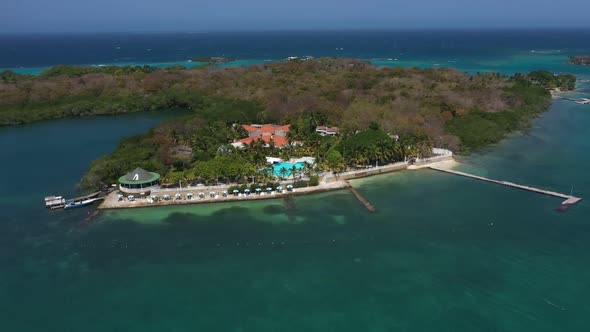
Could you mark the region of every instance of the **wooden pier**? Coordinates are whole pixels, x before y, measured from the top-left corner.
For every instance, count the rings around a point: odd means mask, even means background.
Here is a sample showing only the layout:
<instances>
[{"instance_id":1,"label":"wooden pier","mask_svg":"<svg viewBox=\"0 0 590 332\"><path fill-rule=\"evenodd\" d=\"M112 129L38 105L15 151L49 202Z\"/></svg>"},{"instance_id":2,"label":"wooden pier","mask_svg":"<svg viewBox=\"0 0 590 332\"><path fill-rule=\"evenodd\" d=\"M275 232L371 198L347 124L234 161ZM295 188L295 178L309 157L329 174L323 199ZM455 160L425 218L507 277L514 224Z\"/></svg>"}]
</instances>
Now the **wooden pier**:
<instances>
[{"instance_id":1,"label":"wooden pier","mask_svg":"<svg viewBox=\"0 0 590 332\"><path fill-rule=\"evenodd\" d=\"M92 202L105 199L103 198L105 197L97 198L102 192L99 191L85 196L77 197L73 199L67 199L60 196L51 196L45 197L45 203L46 207L52 210L62 209L66 207L67 201L72 201L75 203L79 203L88 200L92 200Z\"/></svg>"},{"instance_id":2,"label":"wooden pier","mask_svg":"<svg viewBox=\"0 0 590 332\"><path fill-rule=\"evenodd\" d=\"M559 208L562 211L575 204L582 200L582 198L575 197L573 196L555 192L528 186L516 184L511 182L495 180L487 178L458 171L446 169L430 166L430 169L438 171L456 175L470 178L483 181L497 184L519 189L537 193L560 198L565 199L561 204Z\"/></svg>"},{"instance_id":3,"label":"wooden pier","mask_svg":"<svg viewBox=\"0 0 590 332\"><path fill-rule=\"evenodd\" d=\"M349 189L357 198L367 209L368 210L373 213L377 211L376 210L374 206L366 199L360 194L356 188L352 187L348 181L345 182L347 183Z\"/></svg>"}]
</instances>

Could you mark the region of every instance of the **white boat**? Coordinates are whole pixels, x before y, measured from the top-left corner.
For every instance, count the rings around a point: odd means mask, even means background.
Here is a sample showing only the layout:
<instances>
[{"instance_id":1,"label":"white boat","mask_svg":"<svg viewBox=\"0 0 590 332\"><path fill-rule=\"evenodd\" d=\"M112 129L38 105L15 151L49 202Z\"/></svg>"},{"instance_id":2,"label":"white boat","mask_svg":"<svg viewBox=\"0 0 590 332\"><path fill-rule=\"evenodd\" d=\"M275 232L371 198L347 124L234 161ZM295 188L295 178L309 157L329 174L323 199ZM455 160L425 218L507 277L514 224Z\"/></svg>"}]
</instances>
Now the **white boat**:
<instances>
[{"instance_id":1,"label":"white boat","mask_svg":"<svg viewBox=\"0 0 590 332\"><path fill-rule=\"evenodd\" d=\"M95 201L101 192L96 192L85 196L78 197L73 199L66 199L62 196L51 196L45 197L45 202L46 208L53 210L64 208L70 208L75 206L76 207L85 201L84 205L87 205Z\"/></svg>"},{"instance_id":2,"label":"white boat","mask_svg":"<svg viewBox=\"0 0 590 332\"><path fill-rule=\"evenodd\" d=\"M64 209L68 209L81 207L89 205L96 201L104 199L102 198L90 198L92 199L88 199L81 201L67 200L65 204Z\"/></svg>"}]
</instances>

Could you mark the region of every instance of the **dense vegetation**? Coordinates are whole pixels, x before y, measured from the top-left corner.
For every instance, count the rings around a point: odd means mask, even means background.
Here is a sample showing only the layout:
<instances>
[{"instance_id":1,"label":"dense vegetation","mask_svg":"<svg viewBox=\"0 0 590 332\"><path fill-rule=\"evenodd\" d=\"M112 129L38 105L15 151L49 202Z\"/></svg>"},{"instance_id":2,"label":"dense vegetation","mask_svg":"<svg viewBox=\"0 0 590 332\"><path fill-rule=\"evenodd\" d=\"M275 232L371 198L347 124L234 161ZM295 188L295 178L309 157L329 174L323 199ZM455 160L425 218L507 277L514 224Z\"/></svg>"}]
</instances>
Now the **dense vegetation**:
<instances>
[{"instance_id":1,"label":"dense vegetation","mask_svg":"<svg viewBox=\"0 0 590 332\"><path fill-rule=\"evenodd\" d=\"M572 56L571 55L569 64L582 65L590 65L590 56L588 55L585 55L581 56Z\"/></svg>"},{"instance_id":2,"label":"dense vegetation","mask_svg":"<svg viewBox=\"0 0 590 332\"><path fill-rule=\"evenodd\" d=\"M11 125L52 118L176 108L193 109L193 115L160 125L148 133L124 140L112 155L96 161L84 182L88 186L111 181L138 165L162 173L166 181L189 180L210 181L233 181L257 175L266 155L291 156L311 155L319 159L323 168L337 170L369 164L378 164L427 153L431 145L450 148L455 151L465 151L498 141L511 131L526 127L531 118L546 108L550 100L548 89L573 89L576 77L539 71L526 75L504 76L492 73L469 75L453 69L381 68L360 60L324 58L304 61L292 61L245 67L226 67L208 66L191 69L179 67L160 69L146 67L54 67L39 76L18 75L10 72L0 73L0 125ZM303 141L304 145L275 151L255 145L236 152L228 143L244 134L238 123L291 123L290 139ZM336 139L313 135L316 125L333 125L341 128L341 133ZM210 169L220 169L219 174L211 174Z\"/></svg>"},{"instance_id":3,"label":"dense vegetation","mask_svg":"<svg viewBox=\"0 0 590 332\"><path fill-rule=\"evenodd\" d=\"M575 89L576 83L576 76L569 74L563 74L555 75L548 71L541 70L531 72L528 76L532 83L536 83L541 86L545 88L554 89L571 90ZM523 83L527 84L528 83L520 79L519 83Z\"/></svg>"}]
</instances>

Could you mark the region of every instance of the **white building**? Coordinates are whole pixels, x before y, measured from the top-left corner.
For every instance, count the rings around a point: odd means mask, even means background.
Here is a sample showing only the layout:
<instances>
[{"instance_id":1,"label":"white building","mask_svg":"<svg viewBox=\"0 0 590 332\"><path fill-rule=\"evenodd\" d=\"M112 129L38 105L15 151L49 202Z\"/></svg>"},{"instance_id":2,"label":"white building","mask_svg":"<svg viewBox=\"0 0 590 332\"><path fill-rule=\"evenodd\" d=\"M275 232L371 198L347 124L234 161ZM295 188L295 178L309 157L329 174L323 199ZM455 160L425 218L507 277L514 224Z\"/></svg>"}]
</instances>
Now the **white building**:
<instances>
[{"instance_id":1,"label":"white building","mask_svg":"<svg viewBox=\"0 0 590 332\"><path fill-rule=\"evenodd\" d=\"M335 127L318 126L315 131L322 136L334 136L338 134L339 132L339 128Z\"/></svg>"}]
</instances>

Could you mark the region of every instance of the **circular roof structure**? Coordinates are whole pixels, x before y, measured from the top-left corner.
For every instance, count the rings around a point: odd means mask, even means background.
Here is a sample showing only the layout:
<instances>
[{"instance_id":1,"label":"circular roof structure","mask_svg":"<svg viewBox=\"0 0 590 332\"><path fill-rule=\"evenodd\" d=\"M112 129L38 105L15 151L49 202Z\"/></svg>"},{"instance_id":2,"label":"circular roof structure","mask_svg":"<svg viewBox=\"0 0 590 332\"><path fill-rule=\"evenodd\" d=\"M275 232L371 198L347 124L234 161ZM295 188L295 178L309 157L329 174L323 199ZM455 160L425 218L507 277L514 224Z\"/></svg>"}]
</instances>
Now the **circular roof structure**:
<instances>
[{"instance_id":1,"label":"circular roof structure","mask_svg":"<svg viewBox=\"0 0 590 332\"><path fill-rule=\"evenodd\" d=\"M119 178L119 183L128 185L141 184L147 184L152 183L160 179L160 174L153 172L149 172L143 169L138 167L133 171Z\"/></svg>"}]
</instances>

